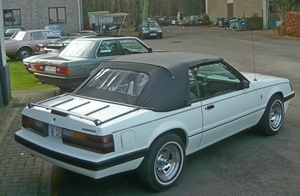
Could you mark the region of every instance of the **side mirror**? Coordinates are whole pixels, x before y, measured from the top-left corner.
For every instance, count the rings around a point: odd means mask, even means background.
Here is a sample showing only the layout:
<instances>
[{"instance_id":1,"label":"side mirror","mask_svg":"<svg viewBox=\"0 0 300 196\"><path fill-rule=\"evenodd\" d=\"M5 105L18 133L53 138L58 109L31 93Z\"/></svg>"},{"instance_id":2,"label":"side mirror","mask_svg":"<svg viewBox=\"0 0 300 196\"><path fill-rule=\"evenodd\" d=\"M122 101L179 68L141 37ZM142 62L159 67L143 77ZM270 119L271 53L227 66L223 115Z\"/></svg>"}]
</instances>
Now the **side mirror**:
<instances>
[{"instance_id":1,"label":"side mirror","mask_svg":"<svg viewBox=\"0 0 300 196\"><path fill-rule=\"evenodd\" d=\"M250 83L248 81L244 80L242 82L242 86L245 90L245 88L249 88L250 87Z\"/></svg>"},{"instance_id":2,"label":"side mirror","mask_svg":"<svg viewBox=\"0 0 300 196\"><path fill-rule=\"evenodd\" d=\"M148 53L154 53L154 50L152 48L148 48Z\"/></svg>"}]
</instances>

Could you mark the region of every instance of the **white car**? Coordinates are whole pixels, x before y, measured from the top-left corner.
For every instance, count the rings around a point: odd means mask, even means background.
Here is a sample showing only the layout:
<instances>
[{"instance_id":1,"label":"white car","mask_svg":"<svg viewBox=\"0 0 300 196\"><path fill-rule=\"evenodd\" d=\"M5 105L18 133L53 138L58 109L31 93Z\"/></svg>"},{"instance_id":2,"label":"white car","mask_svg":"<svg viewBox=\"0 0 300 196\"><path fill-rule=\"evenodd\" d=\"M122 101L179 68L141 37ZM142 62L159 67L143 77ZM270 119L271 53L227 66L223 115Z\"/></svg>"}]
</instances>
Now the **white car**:
<instances>
[{"instance_id":1,"label":"white car","mask_svg":"<svg viewBox=\"0 0 300 196\"><path fill-rule=\"evenodd\" d=\"M283 123L285 113L295 93L289 80L271 76L249 73L240 73L221 58L202 54L190 53L165 52L159 53L132 55L126 55L111 61L103 62L91 76L72 93L68 93L35 103L30 104L22 111L22 129L15 133L15 140L19 143L30 153L61 167L96 179L122 172L137 169L143 183L151 189L162 191L173 185L180 175L185 163L186 156L201 149L239 132L252 127L260 133L266 135L275 135L280 129Z\"/></svg>"}]
</instances>

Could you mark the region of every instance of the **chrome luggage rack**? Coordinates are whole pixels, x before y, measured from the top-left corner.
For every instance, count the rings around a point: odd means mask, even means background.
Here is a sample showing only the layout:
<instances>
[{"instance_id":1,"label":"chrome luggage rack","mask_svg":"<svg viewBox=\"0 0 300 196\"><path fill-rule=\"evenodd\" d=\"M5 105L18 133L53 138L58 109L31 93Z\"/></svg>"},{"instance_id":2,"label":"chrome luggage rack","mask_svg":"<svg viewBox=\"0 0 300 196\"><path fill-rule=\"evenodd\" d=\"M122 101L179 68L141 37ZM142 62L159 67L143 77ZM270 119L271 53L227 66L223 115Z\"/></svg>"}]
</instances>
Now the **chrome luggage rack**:
<instances>
[{"instance_id":1,"label":"chrome luggage rack","mask_svg":"<svg viewBox=\"0 0 300 196\"><path fill-rule=\"evenodd\" d=\"M48 110L51 110L51 113L54 114L66 117L66 116L70 115L78 117L87 120L91 121L97 126L106 122L110 121L119 117L130 113L139 109L140 108L135 108L131 110L118 115L104 121L102 121L99 119L92 117L88 116L94 113L104 109L110 107L110 105L106 105L95 109L85 114L76 113L71 111L77 108L82 107L90 103L91 103L91 101L87 101L78 105L72 107L68 109L63 109L55 108L58 106L68 102L74 100L74 98L70 98L66 100L64 100L51 106L45 105L42 103L48 102L54 99L69 95L69 92L65 94L48 99L45 100L37 103L32 103L28 104L28 108L30 109L34 107L39 107L44 108ZM70 94L73 96L78 97L82 97L74 94Z\"/></svg>"}]
</instances>

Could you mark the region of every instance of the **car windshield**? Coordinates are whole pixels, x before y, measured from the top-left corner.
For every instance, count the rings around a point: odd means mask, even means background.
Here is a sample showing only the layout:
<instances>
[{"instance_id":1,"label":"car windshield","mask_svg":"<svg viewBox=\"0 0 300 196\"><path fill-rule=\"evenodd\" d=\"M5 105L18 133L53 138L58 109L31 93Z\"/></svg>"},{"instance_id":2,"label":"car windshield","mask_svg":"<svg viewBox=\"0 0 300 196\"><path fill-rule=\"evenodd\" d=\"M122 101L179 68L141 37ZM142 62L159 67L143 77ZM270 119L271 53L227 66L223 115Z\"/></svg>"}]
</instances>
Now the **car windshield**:
<instances>
[{"instance_id":1,"label":"car windshield","mask_svg":"<svg viewBox=\"0 0 300 196\"><path fill-rule=\"evenodd\" d=\"M68 46L58 55L61 56L65 56L80 57L87 58L92 50L95 44L95 41L81 40L75 40L68 44Z\"/></svg>"},{"instance_id":2,"label":"car windshield","mask_svg":"<svg viewBox=\"0 0 300 196\"><path fill-rule=\"evenodd\" d=\"M148 75L144 73L126 70L112 69L103 69L95 76L93 78L78 94L92 97L96 98L113 100L120 93L122 94L136 97L140 95L141 92L145 86L148 81L149 77ZM111 93L112 99L110 99L106 96Z\"/></svg>"},{"instance_id":3,"label":"car windshield","mask_svg":"<svg viewBox=\"0 0 300 196\"><path fill-rule=\"evenodd\" d=\"M23 40L23 39L26 34L26 32L22 31L18 31L20 32L16 32L12 37L13 39L17 40L21 41L19 40Z\"/></svg>"},{"instance_id":4,"label":"car windshield","mask_svg":"<svg viewBox=\"0 0 300 196\"><path fill-rule=\"evenodd\" d=\"M144 21L142 25L143 26L155 27L159 27L158 23L156 22L148 21Z\"/></svg>"}]
</instances>

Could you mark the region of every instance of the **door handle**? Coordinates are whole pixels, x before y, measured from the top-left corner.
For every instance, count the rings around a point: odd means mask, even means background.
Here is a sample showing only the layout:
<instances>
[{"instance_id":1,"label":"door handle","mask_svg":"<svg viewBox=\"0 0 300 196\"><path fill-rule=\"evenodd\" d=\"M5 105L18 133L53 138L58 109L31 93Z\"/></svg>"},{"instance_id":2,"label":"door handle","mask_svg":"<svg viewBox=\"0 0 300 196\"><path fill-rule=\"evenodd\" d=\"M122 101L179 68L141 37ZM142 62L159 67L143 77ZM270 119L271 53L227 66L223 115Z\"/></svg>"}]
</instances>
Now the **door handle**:
<instances>
[{"instance_id":1,"label":"door handle","mask_svg":"<svg viewBox=\"0 0 300 196\"><path fill-rule=\"evenodd\" d=\"M210 105L208 106L204 109L209 110L214 108L214 105Z\"/></svg>"}]
</instances>

